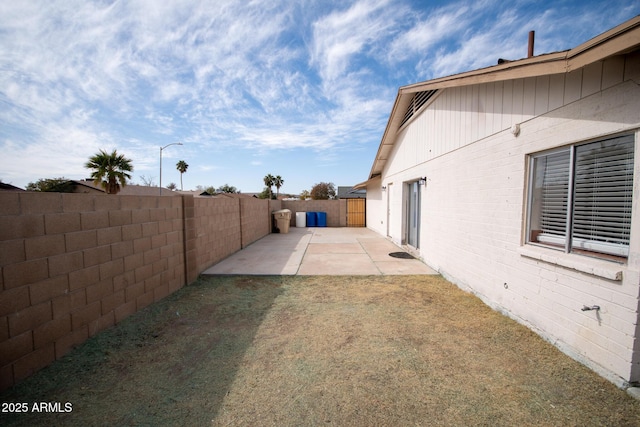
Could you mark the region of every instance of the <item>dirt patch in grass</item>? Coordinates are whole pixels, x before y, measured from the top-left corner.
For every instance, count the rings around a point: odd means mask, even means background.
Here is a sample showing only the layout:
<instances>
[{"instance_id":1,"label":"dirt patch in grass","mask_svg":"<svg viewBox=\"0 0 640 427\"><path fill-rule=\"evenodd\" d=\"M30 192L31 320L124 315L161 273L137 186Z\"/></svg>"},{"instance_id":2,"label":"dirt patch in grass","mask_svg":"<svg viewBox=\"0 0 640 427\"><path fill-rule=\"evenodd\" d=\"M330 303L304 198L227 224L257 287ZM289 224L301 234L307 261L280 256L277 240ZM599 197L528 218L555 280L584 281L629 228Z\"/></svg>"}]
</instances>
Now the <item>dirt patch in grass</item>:
<instances>
[{"instance_id":1,"label":"dirt patch in grass","mask_svg":"<svg viewBox=\"0 0 640 427\"><path fill-rule=\"evenodd\" d=\"M640 425L640 403L580 364L567 357L526 328L492 310L438 276L397 276L345 277L327 276L253 277L207 277L96 336L59 361L0 396L1 402L71 402L73 413L2 415L1 425L274 425L536 425Z\"/></svg>"}]
</instances>

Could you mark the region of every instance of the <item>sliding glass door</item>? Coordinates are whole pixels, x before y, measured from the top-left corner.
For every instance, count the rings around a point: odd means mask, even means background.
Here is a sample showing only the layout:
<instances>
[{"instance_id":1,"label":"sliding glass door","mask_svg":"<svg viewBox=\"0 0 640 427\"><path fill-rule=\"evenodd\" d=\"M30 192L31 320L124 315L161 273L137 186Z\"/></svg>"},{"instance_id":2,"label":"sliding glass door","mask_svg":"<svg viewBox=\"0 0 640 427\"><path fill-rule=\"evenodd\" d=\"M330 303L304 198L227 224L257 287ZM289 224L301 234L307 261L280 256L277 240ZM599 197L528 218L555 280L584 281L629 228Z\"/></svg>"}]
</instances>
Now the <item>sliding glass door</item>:
<instances>
[{"instance_id":1,"label":"sliding glass door","mask_svg":"<svg viewBox=\"0 0 640 427\"><path fill-rule=\"evenodd\" d=\"M406 229L407 233L406 240L407 244L415 248L419 248L420 215L420 187L418 181L414 181L406 184L407 194L407 225Z\"/></svg>"}]
</instances>

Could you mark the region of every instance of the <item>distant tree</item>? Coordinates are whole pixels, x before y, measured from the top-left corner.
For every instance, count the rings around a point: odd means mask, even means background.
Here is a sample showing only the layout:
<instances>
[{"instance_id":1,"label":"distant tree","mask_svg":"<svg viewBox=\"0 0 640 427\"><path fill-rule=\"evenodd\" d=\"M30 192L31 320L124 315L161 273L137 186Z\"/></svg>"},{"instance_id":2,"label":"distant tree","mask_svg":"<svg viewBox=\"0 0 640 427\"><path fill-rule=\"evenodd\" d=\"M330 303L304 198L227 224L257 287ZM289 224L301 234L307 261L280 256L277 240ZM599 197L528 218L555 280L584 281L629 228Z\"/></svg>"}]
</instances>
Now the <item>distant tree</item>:
<instances>
[{"instance_id":1,"label":"distant tree","mask_svg":"<svg viewBox=\"0 0 640 427\"><path fill-rule=\"evenodd\" d=\"M321 182L322 183L315 184L310 191L310 195L313 200L321 200L334 199L336 195L335 187L333 183L329 183Z\"/></svg>"},{"instance_id":2,"label":"distant tree","mask_svg":"<svg viewBox=\"0 0 640 427\"><path fill-rule=\"evenodd\" d=\"M141 182L142 180L142 185L145 186L151 187L156 185L154 181L154 177L151 176L147 177L145 175L141 175L140 178Z\"/></svg>"},{"instance_id":3,"label":"distant tree","mask_svg":"<svg viewBox=\"0 0 640 427\"><path fill-rule=\"evenodd\" d=\"M35 182L30 182L26 187L27 191L54 192L68 193L73 192L73 188L74 186L73 182L63 177L58 178L48 179L40 179Z\"/></svg>"},{"instance_id":4,"label":"distant tree","mask_svg":"<svg viewBox=\"0 0 640 427\"><path fill-rule=\"evenodd\" d=\"M239 193L239 192L235 186L230 186L229 184L225 184L222 186L220 186L217 190L218 193Z\"/></svg>"},{"instance_id":5,"label":"distant tree","mask_svg":"<svg viewBox=\"0 0 640 427\"><path fill-rule=\"evenodd\" d=\"M177 189L177 185L175 183L171 182L168 186L167 184L167 188L173 191L175 191Z\"/></svg>"},{"instance_id":6,"label":"distant tree","mask_svg":"<svg viewBox=\"0 0 640 427\"><path fill-rule=\"evenodd\" d=\"M181 160L176 164L177 169L180 173L181 185L181 190L183 190L183 185L182 176L187 170L189 165L185 162L185 161Z\"/></svg>"},{"instance_id":7,"label":"distant tree","mask_svg":"<svg viewBox=\"0 0 640 427\"><path fill-rule=\"evenodd\" d=\"M111 154L101 149L99 153L91 157L85 165L86 169L92 169L91 177L96 185L100 185L105 189L108 194L117 194L126 184L127 179L131 179L131 173L133 170L132 161L120 153L119 155L115 149Z\"/></svg>"},{"instance_id":8,"label":"distant tree","mask_svg":"<svg viewBox=\"0 0 640 427\"><path fill-rule=\"evenodd\" d=\"M260 199L270 199L270 189L266 187L265 186L261 193L259 193L257 197Z\"/></svg>"},{"instance_id":9,"label":"distant tree","mask_svg":"<svg viewBox=\"0 0 640 427\"><path fill-rule=\"evenodd\" d=\"M276 187L277 191L276 200L279 196L279 191L282 186L284 183L284 181L280 175L277 175L273 180L273 185Z\"/></svg>"},{"instance_id":10,"label":"distant tree","mask_svg":"<svg viewBox=\"0 0 640 427\"><path fill-rule=\"evenodd\" d=\"M271 199L273 198L272 193L272 188L274 184L275 178L273 175L269 174L265 176L263 180L265 185L269 190L269 199Z\"/></svg>"},{"instance_id":11,"label":"distant tree","mask_svg":"<svg viewBox=\"0 0 640 427\"><path fill-rule=\"evenodd\" d=\"M204 189L204 192L208 193L206 194L215 195L216 193L216 191L214 186L209 186Z\"/></svg>"},{"instance_id":12,"label":"distant tree","mask_svg":"<svg viewBox=\"0 0 640 427\"><path fill-rule=\"evenodd\" d=\"M303 190L299 196L299 197L301 200L305 200L311 198L310 192L307 190Z\"/></svg>"}]
</instances>

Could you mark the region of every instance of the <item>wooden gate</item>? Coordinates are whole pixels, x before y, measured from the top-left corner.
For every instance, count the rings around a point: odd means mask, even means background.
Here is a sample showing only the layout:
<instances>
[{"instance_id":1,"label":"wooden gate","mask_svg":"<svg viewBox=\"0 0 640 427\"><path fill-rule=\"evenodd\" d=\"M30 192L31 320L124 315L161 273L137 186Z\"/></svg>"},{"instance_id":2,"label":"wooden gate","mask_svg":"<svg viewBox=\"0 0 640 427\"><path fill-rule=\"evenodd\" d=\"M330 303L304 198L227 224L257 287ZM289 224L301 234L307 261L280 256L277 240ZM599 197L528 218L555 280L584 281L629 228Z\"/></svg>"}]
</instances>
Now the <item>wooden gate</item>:
<instances>
[{"instance_id":1,"label":"wooden gate","mask_svg":"<svg viewBox=\"0 0 640 427\"><path fill-rule=\"evenodd\" d=\"M347 227L366 227L366 217L365 212L366 208L366 199L362 198L358 198L354 199L347 199Z\"/></svg>"}]
</instances>

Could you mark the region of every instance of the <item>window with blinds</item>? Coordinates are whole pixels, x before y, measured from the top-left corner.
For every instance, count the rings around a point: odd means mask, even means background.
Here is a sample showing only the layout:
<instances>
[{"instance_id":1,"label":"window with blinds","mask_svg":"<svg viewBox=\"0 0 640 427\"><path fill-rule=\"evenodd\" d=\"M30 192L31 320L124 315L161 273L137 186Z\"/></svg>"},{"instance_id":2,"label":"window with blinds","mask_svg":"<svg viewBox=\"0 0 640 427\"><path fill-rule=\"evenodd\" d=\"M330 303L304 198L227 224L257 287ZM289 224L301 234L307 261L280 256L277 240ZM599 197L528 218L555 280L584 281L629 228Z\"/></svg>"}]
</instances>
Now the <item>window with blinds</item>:
<instances>
[{"instance_id":1,"label":"window with blinds","mask_svg":"<svg viewBox=\"0 0 640 427\"><path fill-rule=\"evenodd\" d=\"M633 187L634 151L634 136L628 135L576 146L548 153L532 156L527 241L558 248L570 252L586 252L618 257L627 257L629 252Z\"/></svg>"}]
</instances>

